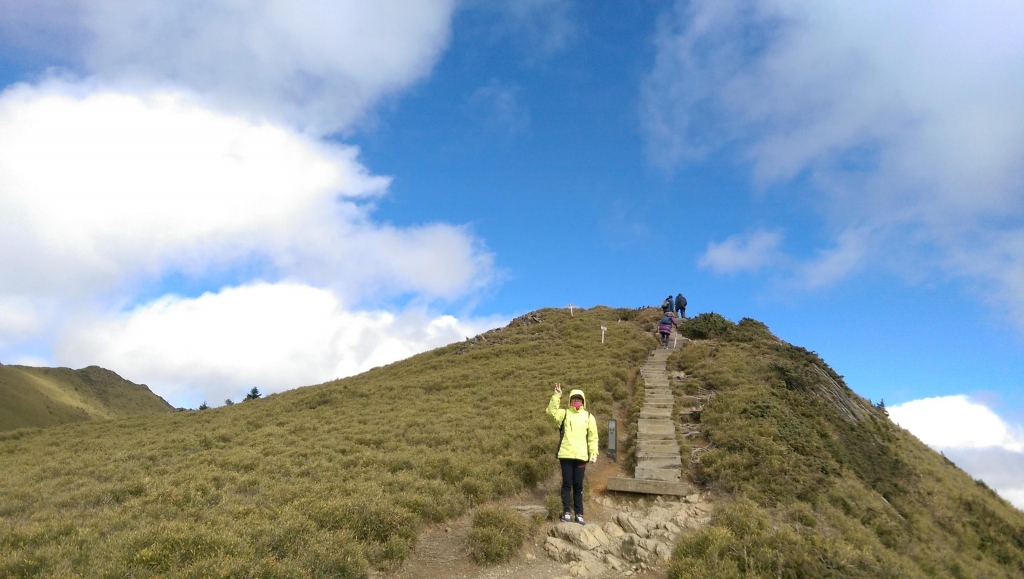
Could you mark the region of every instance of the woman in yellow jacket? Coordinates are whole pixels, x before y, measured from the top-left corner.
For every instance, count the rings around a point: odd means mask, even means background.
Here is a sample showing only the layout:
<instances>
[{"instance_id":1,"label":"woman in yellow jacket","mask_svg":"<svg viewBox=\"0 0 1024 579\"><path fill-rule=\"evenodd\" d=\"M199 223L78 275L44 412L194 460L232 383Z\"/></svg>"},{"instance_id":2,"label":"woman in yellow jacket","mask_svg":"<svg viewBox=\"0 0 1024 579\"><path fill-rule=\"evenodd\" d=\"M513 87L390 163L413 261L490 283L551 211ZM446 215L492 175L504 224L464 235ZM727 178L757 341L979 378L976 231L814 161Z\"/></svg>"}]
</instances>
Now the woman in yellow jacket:
<instances>
[{"instance_id":1,"label":"woman in yellow jacket","mask_svg":"<svg viewBox=\"0 0 1024 579\"><path fill-rule=\"evenodd\" d=\"M575 521L580 524L584 524L583 511L583 481L587 462L596 463L598 456L598 435L596 419L586 408L585 396L582 390L575 389L570 392L570 406L567 410L559 408L562 394L560 383L556 383L546 411L560 427L561 439L557 455L561 465L563 483L561 489L563 508L562 522L570 522L574 521L570 512L570 494L575 507Z\"/></svg>"}]
</instances>

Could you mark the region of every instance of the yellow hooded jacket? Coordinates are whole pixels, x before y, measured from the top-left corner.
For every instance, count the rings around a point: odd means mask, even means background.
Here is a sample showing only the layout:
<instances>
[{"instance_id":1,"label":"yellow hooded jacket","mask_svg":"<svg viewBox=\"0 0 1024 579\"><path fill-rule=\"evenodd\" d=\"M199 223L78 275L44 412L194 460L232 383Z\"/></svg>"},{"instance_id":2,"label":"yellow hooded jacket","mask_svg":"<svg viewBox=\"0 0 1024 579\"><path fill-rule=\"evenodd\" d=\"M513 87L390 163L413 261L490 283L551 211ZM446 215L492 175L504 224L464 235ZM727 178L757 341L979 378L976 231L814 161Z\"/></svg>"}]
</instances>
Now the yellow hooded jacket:
<instances>
[{"instance_id":1,"label":"yellow hooded jacket","mask_svg":"<svg viewBox=\"0 0 1024 579\"><path fill-rule=\"evenodd\" d=\"M586 461L593 457L598 456L598 435L596 419L586 408L586 399L582 390L575 389L570 392L570 399L574 396L578 395L583 398L583 405L578 411L570 406L566 409L560 409L561 394L556 393L552 395L546 412L553 417L557 425L561 426L564 419L564 434L557 455L558 459L573 459Z\"/></svg>"}]
</instances>

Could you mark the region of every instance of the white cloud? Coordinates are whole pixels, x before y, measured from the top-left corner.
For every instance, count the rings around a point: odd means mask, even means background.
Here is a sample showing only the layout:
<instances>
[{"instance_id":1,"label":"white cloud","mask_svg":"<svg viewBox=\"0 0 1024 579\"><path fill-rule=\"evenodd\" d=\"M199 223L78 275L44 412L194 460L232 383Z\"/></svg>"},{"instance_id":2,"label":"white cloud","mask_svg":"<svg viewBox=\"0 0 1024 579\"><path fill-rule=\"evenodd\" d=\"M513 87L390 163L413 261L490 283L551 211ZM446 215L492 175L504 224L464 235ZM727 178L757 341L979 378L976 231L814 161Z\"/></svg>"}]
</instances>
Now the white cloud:
<instances>
[{"instance_id":1,"label":"white cloud","mask_svg":"<svg viewBox=\"0 0 1024 579\"><path fill-rule=\"evenodd\" d=\"M733 236L720 243L710 242L705 252L699 260L699 266L709 268L716 273L733 273L741 271L756 271L773 264L780 256L779 247L782 242L782 234L775 232L770 232L761 230L740 236Z\"/></svg>"},{"instance_id":2,"label":"white cloud","mask_svg":"<svg viewBox=\"0 0 1024 579\"><path fill-rule=\"evenodd\" d=\"M863 258L867 250L868 236L857 230L847 230L838 235L835 246L828 249L819 250L815 258L799 264L797 279L799 284L808 289L814 289L832 284L842 279L863 264Z\"/></svg>"},{"instance_id":3,"label":"white cloud","mask_svg":"<svg viewBox=\"0 0 1024 579\"><path fill-rule=\"evenodd\" d=\"M1006 424L1001 418L985 405L970 401L965 395L920 399L887 408L892 420L911 432L929 446L945 448L977 448L998 447L1015 452L1024 452L1024 431Z\"/></svg>"},{"instance_id":4,"label":"white cloud","mask_svg":"<svg viewBox=\"0 0 1024 579\"><path fill-rule=\"evenodd\" d=\"M1024 510L1024 453L1011 451L997 447L977 449L963 449L951 448L941 449L944 455L973 477L982 480L991 488L1019 509Z\"/></svg>"},{"instance_id":5,"label":"white cloud","mask_svg":"<svg viewBox=\"0 0 1024 579\"><path fill-rule=\"evenodd\" d=\"M576 7L574 0L508 0L497 2L489 0L479 5L503 12L502 24L506 29L505 33L524 47L531 51L538 51L544 56L560 51L577 39L580 33L580 28L574 15Z\"/></svg>"},{"instance_id":6,"label":"white cloud","mask_svg":"<svg viewBox=\"0 0 1024 579\"><path fill-rule=\"evenodd\" d=\"M120 86L185 87L204 95L211 103L235 113L243 110L255 116L284 121L314 133L327 134L349 126L384 96L393 94L427 75L448 42L455 0L380 0L372 2L305 0L286 2L240 2L229 0L189 3L140 0L127 3L113 0L75 0L58 4L33 0L4 0L0 26L12 47L50 56L61 47L63 60L83 73Z\"/></svg>"},{"instance_id":7,"label":"white cloud","mask_svg":"<svg viewBox=\"0 0 1024 579\"><path fill-rule=\"evenodd\" d=\"M1024 428L1007 423L985 405L969 400L966 396L959 395L915 400L887 408L892 420L915 435L924 443L941 452L973 477L983 481L1000 495L1019 509L1024 510Z\"/></svg>"},{"instance_id":8,"label":"white cloud","mask_svg":"<svg viewBox=\"0 0 1024 579\"><path fill-rule=\"evenodd\" d=\"M898 270L909 261L986 281L1024 322L1024 294L1015 290L1024 284L1024 245L1002 243L1006 237L1019 238L1024 230L1024 85L1024 38L1017 26L1024 18L1024 4L1010 0L987 3L984 11L969 4L874 0L856 3L784 2L773 0L684 1L662 19L656 39L656 64L643 85L643 115L651 160L666 167L700 160L724 150L735 151L753 167L755 182L761 186L805 178L822 196L827 226L838 232L837 253L818 265L833 280L868 263L883 263ZM1008 263L1015 267L1010 277L1000 265ZM815 276L803 277L809 286L817 283Z\"/></svg>"},{"instance_id":9,"label":"white cloud","mask_svg":"<svg viewBox=\"0 0 1024 579\"><path fill-rule=\"evenodd\" d=\"M486 124L511 136L518 134L528 129L530 122L530 113L529 108L520 103L518 97L520 89L517 85L504 83L497 79L491 79L489 83L476 89L469 99L469 105L483 112Z\"/></svg>"},{"instance_id":10,"label":"white cloud","mask_svg":"<svg viewBox=\"0 0 1024 579\"><path fill-rule=\"evenodd\" d=\"M349 310L333 291L290 282L270 283L257 282L191 298L166 296L113 317L73 320L56 348L55 358L72 366L96 364L112 368L133 381L143 382L174 404L193 404L204 399L217 404L227 398L236 399L254 385L269 393L348 376L477 334L502 322L497 319L458 319L449 315L433 316L424 310L411 309L401 313Z\"/></svg>"},{"instance_id":11,"label":"white cloud","mask_svg":"<svg viewBox=\"0 0 1024 579\"><path fill-rule=\"evenodd\" d=\"M220 0L203 3L0 0L0 45L7 60L42 70L52 64L59 68L34 85L9 86L0 96L0 270L0 352L5 358L79 366L98 363L146 383L175 403L218 402L256 385L270 392L356 373L478 332L495 322L431 314L426 304L463 298L493 281L492 256L468 227L437 223L400 227L375 222L372 201L386 192L390 179L372 175L358 160L358 149L322 139L326 135L350 130L382 99L426 76L447 44L455 0L387 0L372 2L305 0L288 3L254 3ZM169 278L191 288L228 287L196 297L144 297L172 291ZM397 298L416 304L398 315L379 309Z\"/></svg>"},{"instance_id":12,"label":"white cloud","mask_svg":"<svg viewBox=\"0 0 1024 579\"><path fill-rule=\"evenodd\" d=\"M195 275L244 262L265 265L267 276L295 275L334 287L349 300L379 292L390 295L414 291L429 297L455 298L490 278L490 257L466 229L439 224L404 229L375 225L361 199L383 194L389 181L372 175L356 159L356 148L318 142L275 124L257 123L212 111L179 93L155 93L143 96L101 91L76 94L82 87L51 83L41 88L17 87L0 95L0 264L7 273L0 281L0 295L25 294L74 298L111 290L140 276L154 278L173 270Z\"/></svg>"}]
</instances>

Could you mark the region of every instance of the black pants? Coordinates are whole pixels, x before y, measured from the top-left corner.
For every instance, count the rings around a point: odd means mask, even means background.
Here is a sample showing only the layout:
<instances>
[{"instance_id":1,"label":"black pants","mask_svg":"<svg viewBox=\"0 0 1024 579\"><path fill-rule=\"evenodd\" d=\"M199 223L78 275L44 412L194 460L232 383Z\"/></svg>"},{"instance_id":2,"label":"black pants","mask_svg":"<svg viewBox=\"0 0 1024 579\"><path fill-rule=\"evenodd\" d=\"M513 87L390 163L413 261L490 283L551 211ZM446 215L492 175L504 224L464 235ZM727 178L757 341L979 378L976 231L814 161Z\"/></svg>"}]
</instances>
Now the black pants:
<instances>
[{"instance_id":1,"label":"black pants","mask_svg":"<svg viewBox=\"0 0 1024 579\"><path fill-rule=\"evenodd\" d=\"M670 334L668 333L660 333L661 341L663 346L667 347L668 345L669 338Z\"/></svg>"},{"instance_id":2,"label":"black pants","mask_svg":"<svg viewBox=\"0 0 1024 579\"><path fill-rule=\"evenodd\" d=\"M561 495L563 507L563 512L570 512L570 495L575 505L575 514L579 515L583 515L583 484L586 466L587 462L582 460L566 459L560 459L563 483L561 489Z\"/></svg>"}]
</instances>

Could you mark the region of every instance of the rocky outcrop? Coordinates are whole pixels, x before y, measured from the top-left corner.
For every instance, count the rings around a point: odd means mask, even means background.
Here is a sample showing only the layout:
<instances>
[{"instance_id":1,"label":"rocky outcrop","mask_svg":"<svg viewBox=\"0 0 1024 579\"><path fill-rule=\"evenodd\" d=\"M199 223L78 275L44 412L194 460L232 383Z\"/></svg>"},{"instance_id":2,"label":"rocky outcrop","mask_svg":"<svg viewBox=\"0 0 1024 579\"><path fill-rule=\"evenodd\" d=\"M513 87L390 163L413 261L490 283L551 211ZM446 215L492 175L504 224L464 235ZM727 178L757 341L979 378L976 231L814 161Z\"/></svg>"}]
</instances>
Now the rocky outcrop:
<instances>
[{"instance_id":1,"label":"rocky outcrop","mask_svg":"<svg viewBox=\"0 0 1024 579\"><path fill-rule=\"evenodd\" d=\"M693 494L681 500L658 498L654 501L621 501L608 497L595 499L612 515L603 525L591 524L560 523L549 528L544 547L550 558L568 564L569 575L575 577L621 577L662 565L669 560L674 543L681 534L701 527L709 521L711 507L702 494Z\"/></svg>"}]
</instances>

